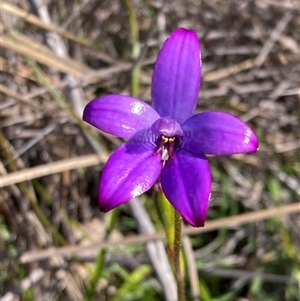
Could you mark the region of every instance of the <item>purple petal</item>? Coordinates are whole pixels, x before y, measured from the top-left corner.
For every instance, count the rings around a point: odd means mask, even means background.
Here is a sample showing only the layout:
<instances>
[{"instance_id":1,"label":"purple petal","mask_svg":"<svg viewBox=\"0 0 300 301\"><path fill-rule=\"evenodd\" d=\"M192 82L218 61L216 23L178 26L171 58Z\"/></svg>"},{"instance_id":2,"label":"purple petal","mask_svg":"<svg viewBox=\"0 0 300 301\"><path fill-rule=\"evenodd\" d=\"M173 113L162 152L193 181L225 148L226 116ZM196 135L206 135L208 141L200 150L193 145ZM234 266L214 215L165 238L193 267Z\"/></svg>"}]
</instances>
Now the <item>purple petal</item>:
<instances>
[{"instance_id":1,"label":"purple petal","mask_svg":"<svg viewBox=\"0 0 300 301\"><path fill-rule=\"evenodd\" d=\"M150 127L154 121L160 118L159 114L150 106L142 101L129 96L121 95L109 95L94 100L87 104L83 114L83 120L89 123L99 129L107 133L124 138L130 138L138 131L147 127Z\"/></svg>"},{"instance_id":2,"label":"purple petal","mask_svg":"<svg viewBox=\"0 0 300 301\"><path fill-rule=\"evenodd\" d=\"M208 161L205 156L198 157L184 150L179 150L173 158L168 160L162 172L161 182L163 191L170 202L186 221L195 227L204 226L205 221L208 209L211 189L211 175Z\"/></svg>"},{"instance_id":3,"label":"purple petal","mask_svg":"<svg viewBox=\"0 0 300 301\"><path fill-rule=\"evenodd\" d=\"M164 44L160 51L155 65L152 82L152 94L153 106L162 117L171 117L181 124L193 114L197 103L200 87L201 65L200 48L197 36L194 31L181 28L175 31Z\"/></svg>"},{"instance_id":4,"label":"purple petal","mask_svg":"<svg viewBox=\"0 0 300 301\"><path fill-rule=\"evenodd\" d=\"M184 133L183 148L191 152L197 153L217 155L228 155L241 153L254 152L258 150L258 139L254 132L243 122L239 119L229 114L220 112L209 111L194 115L185 122L182 126Z\"/></svg>"},{"instance_id":5,"label":"purple petal","mask_svg":"<svg viewBox=\"0 0 300 301\"><path fill-rule=\"evenodd\" d=\"M150 189L157 180L160 174L162 167L161 157L158 155L154 155L156 148L153 144L137 143L129 141L118 148L110 157L104 168L100 182L99 189L99 200L100 210L106 212L123 203L124 203Z\"/></svg>"}]
</instances>

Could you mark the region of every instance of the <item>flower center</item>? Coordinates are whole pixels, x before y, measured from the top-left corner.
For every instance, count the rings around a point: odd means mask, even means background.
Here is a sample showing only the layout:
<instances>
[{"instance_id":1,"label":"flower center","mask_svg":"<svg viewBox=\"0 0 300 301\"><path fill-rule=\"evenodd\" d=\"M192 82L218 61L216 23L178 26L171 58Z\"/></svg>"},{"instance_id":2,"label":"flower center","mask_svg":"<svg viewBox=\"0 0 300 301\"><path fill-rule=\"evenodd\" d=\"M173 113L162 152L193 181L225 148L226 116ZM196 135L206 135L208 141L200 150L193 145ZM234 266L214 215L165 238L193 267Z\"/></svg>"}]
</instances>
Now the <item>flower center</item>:
<instances>
[{"instance_id":1,"label":"flower center","mask_svg":"<svg viewBox=\"0 0 300 301\"><path fill-rule=\"evenodd\" d=\"M167 137L163 135L161 137L161 142L159 147L157 151L155 152L157 153L161 152L161 157L163 161L167 161L170 157L173 158L174 154L174 148L176 137Z\"/></svg>"},{"instance_id":2,"label":"flower center","mask_svg":"<svg viewBox=\"0 0 300 301\"><path fill-rule=\"evenodd\" d=\"M158 147L154 155L161 154L162 161L166 161L170 158L173 158L174 154L175 147L177 143L179 137L183 135L183 132L180 125L176 121L169 117L165 117L157 120L152 124L151 128L152 132L158 139L157 141Z\"/></svg>"}]
</instances>

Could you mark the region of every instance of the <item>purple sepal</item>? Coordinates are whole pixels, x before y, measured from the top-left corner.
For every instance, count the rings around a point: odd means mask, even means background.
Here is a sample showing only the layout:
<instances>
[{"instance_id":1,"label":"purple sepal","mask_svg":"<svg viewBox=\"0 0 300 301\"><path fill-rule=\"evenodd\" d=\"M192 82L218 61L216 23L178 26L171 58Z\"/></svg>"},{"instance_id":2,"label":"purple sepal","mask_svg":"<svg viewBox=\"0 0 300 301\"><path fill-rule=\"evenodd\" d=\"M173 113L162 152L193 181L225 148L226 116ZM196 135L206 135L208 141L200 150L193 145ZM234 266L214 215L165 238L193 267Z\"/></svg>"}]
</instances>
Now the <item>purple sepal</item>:
<instances>
[{"instance_id":1,"label":"purple sepal","mask_svg":"<svg viewBox=\"0 0 300 301\"><path fill-rule=\"evenodd\" d=\"M138 143L129 141L118 148L111 156L104 167L101 178L99 188L99 205L101 211L106 212L116 207L145 192L151 188L157 180L161 172L162 164L160 156L155 156L154 154L156 149L154 144Z\"/></svg>"},{"instance_id":2,"label":"purple sepal","mask_svg":"<svg viewBox=\"0 0 300 301\"><path fill-rule=\"evenodd\" d=\"M258 140L255 134L246 124L236 117L226 113L211 111L200 113L189 118L182 126L184 133L183 143L182 147L191 152L203 154L222 155L229 155L241 153L254 152L258 150Z\"/></svg>"},{"instance_id":3,"label":"purple sepal","mask_svg":"<svg viewBox=\"0 0 300 301\"><path fill-rule=\"evenodd\" d=\"M132 97L124 95L108 95L91 101L86 107L83 114L83 120L89 123L99 129L109 134L123 138L130 138L138 131L151 126L154 121L160 118L159 114L149 105L142 101Z\"/></svg>"},{"instance_id":4,"label":"purple sepal","mask_svg":"<svg viewBox=\"0 0 300 301\"><path fill-rule=\"evenodd\" d=\"M209 204L211 187L211 175L208 161L204 155L200 157L183 150L176 152L173 158L167 161L162 171L161 182L163 191L170 202L174 207L187 222L193 226L196 227L204 226Z\"/></svg>"},{"instance_id":5,"label":"purple sepal","mask_svg":"<svg viewBox=\"0 0 300 301\"><path fill-rule=\"evenodd\" d=\"M152 84L152 99L154 109L159 113L161 117L171 117L180 124L182 123L193 114L197 103L200 87L201 66L200 49L198 38L196 34L193 30L188 30L181 28L174 32L166 41L160 51L154 69Z\"/></svg>"}]
</instances>

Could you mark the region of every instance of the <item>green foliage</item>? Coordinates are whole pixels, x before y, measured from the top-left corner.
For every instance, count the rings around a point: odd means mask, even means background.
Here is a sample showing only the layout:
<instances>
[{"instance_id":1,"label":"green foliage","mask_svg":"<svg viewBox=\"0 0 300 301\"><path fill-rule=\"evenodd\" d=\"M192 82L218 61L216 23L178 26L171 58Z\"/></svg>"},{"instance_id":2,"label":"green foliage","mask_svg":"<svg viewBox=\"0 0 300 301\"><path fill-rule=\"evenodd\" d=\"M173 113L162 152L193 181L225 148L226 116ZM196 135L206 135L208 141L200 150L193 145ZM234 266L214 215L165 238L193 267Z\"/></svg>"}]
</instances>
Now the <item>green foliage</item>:
<instances>
[{"instance_id":1,"label":"green foliage","mask_svg":"<svg viewBox=\"0 0 300 301\"><path fill-rule=\"evenodd\" d=\"M150 285L145 282L146 277L151 273L151 267L147 265L142 265L130 273L120 267L119 267L117 272L120 277L123 281L112 300L112 301L125 300L123 301L148 300L152 300L153 294L153 290Z\"/></svg>"}]
</instances>

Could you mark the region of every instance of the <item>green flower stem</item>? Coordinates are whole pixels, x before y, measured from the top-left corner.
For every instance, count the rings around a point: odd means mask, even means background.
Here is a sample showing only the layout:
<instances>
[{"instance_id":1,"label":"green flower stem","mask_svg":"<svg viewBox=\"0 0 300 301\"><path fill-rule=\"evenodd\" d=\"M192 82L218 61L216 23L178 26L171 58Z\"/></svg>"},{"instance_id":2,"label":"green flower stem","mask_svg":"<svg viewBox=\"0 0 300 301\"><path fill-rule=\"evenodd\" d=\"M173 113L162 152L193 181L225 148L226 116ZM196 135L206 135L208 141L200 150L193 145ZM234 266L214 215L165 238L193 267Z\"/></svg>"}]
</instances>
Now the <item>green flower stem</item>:
<instances>
[{"instance_id":1,"label":"green flower stem","mask_svg":"<svg viewBox=\"0 0 300 301\"><path fill-rule=\"evenodd\" d=\"M180 215L174 208L167 199L163 192L159 191L157 195L156 203L159 215L166 234L168 250L169 250L170 262L172 266L173 272L176 280L178 292L178 301L185 301L184 276L184 262L183 255L181 251L181 230L182 220Z\"/></svg>"},{"instance_id":2,"label":"green flower stem","mask_svg":"<svg viewBox=\"0 0 300 301\"><path fill-rule=\"evenodd\" d=\"M158 213L166 234L168 248L173 254L174 242L175 229L174 226L174 209L162 191L157 192L157 198L155 198L155 205L156 203ZM172 264L173 266L173 262L171 262Z\"/></svg>"},{"instance_id":3,"label":"green flower stem","mask_svg":"<svg viewBox=\"0 0 300 301\"><path fill-rule=\"evenodd\" d=\"M180 214L174 209L174 223L175 227L174 248L174 252L173 256L174 262L174 271L175 277L177 284L177 289L178 301L185 301L185 294L184 279L182 271L181 258L181 234L182 222Z\"/></svg>"}]
</instances>

